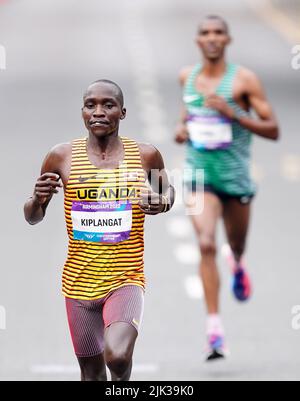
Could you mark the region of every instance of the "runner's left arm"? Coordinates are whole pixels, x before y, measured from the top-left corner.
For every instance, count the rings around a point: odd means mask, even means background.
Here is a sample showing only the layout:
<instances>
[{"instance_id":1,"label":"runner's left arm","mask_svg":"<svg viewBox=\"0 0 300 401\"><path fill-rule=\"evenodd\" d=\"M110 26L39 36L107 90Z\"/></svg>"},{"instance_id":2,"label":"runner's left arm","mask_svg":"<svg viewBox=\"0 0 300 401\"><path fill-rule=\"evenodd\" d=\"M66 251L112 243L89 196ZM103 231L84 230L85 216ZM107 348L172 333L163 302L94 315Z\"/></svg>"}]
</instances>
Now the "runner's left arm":
<instances>
[{"instance_id":1,"label":"runner's left arm","mask_svg":"<svg viewBox=\"0 0 300 401\"><path fill-rule=\"evenodd\" d=\"M170 184L161 153L152 145L141 144L140 146L143 165L144 170L148 180L148 189L146 188L142 191L139 205L141 209L145 214L154 215L161 213L168 212L173 206L175 199L175 188Z\"/></svg>"},{"instance_id":2,"label":"runner's left arm","mask_svg":"<svg viewBox=\"0 0 300 401\"><path fill-rule=\"evenodd\" d=\"M279 129L277 121L271 106L266 97L264 89L258 77L252 72L247 70L243 72L243 77L245 88L245 97L247 98L250 108L254 110L259 118L257 119L241 116L236 114L235 110L230 107L222 97L215 95L209 96L206 101L206 107L214 108L215 109L227 117L237 122L242 126L255 134L268 139L275 140L279 139Z\"/></svg>"}]
</instances>

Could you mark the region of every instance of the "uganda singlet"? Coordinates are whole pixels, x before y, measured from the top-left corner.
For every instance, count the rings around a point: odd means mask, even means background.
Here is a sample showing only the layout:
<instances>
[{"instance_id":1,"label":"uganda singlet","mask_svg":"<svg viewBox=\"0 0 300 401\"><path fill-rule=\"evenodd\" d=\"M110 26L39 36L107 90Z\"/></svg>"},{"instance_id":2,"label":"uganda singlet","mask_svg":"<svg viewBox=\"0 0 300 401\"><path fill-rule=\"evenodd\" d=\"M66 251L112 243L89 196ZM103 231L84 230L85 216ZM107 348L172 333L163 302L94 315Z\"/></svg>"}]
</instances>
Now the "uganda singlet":
<instances>
[{"instance_id":1,"label":"uganda singlet","mask_svg":"<svg viewBox=\"0 0 300 401\"><path fill-rule=\"evenodd\" d=\"M229 120L216 111L205 107L205 97L196 90L196 79L202 69L201 65L197 64L193 69L188 79L184 89L184 101L188 114L188 118L187 125L190 137L187 147L185 171L189 173L185 178L186 185L195 184L199 179L203 180L202 175L197 176L196 171L204 171L204 180L203 184L211 186L217 190L233 196L246 195L250 196L254 194L255 190L255 186L250 176L250 151L252 140L252 133L237 123ZM238 116L245 116L249 115L235 101L233 97L233 92L234 80L240 66L233 64L227 64L227 68L223 78L217 89L216 94L223 97L226 101L235 111Z\"/></svg>"},{"instance_id":2,"label":"uganda singlet","mask_svg":"<svg viewBox=\"0 0 300 401\"><path fill-rule=\"evenodd\" d=\"M139 192L145 184L145 179L138 144L134 141L127 138L121 138L124 149L124 158L117 169L99 169L90 162L87 153L87 137L73 141L72 146L72 161L70 174L65 193L65 215L69 240L68 256L64 266L63 279L63 294L68 298L84 300L93 300L103 298L110 292L126 285L135 285L144 288L145 284L144 269L144 224L145 216L138 206Z\"/></svg>"}]
</instances>

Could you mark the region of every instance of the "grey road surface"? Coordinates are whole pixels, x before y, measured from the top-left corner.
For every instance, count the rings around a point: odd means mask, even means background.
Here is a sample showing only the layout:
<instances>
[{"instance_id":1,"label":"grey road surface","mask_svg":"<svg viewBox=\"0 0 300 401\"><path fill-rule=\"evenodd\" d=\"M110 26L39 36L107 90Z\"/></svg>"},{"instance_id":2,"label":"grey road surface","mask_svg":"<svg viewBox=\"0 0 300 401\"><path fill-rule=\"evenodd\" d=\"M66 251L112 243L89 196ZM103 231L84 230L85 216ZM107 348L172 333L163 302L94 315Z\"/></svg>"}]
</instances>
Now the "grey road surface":
<instances>
[{"instance_id":1,"label":"grey road surface","mask_svg":"<svg viewBox=\"0 0 300 401\"><path fill-rule=\"evenodd\" d=\"M1 215L0 314L0 380L78 380L79 374L68 331L63 298L60 294L60 282L67 244L63 213L63 198L61 193L53 202L44 223L34 227L27 225L23 219L22 204L32 192L44 156L53 145L86 135L80 115L82 93L90 82L103 77L118 81L124 90L128 112L127 121L123 123L121 133L141 141L150 142L159 147L170 170L182 168L184 149L173 143L173 134L181 99L177 78L180 67L199 61L199 54L194 44L195 31L201 16L210 13L222 14L230 23L234 40L229 53L230 59L256 71L263 81L282 126L282 140L277 144L256 138L253 149L253 171L258 183L258 195L254 203L247 258L254 282L255 292L252 301L246 305L237 305L230 292L230 275L220 253L220 267L223 279L222 308L231 355L228 361L211 365L202 363L202 351L205 344L203 295L197 278L198 254L197 244L180 200L171 214L146 219L146 271L148 283L144 323L136 350L133 380L211 380L300 379L300 333L293 321L292 309L300 303L299 229L300 213L300 139L299 132L300 72L291 68L291 43L264 22L246 0L213 0L200 2L195 0L91 0L84 2L77 0L0 0L0 44L6 49L6 70L0 70L1 187L0 206ZM221 247L225 240L220 226L219 243Z\"/></svg>"}]
</instances>

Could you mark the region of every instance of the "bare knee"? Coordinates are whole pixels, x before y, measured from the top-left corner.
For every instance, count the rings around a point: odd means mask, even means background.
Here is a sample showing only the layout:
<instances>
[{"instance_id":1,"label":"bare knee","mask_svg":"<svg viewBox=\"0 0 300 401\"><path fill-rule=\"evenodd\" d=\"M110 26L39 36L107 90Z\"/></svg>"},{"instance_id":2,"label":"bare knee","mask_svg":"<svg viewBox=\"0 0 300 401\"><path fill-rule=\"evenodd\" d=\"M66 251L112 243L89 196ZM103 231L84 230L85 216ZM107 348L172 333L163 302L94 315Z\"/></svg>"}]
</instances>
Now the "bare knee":
<instances>
[{"instance_id":1,"label":"bare knee","mask_svg":"<svg viewBox=\"0 0 300 401\"><path fill-rule=\"evenodd\" d=\"M123 376L127 371L131 363L131 354L126 350L108 350L106 353L106 363L109 369L113 372L118 376Z\"/></svg>"},{"instance_id":2,"label":"bare knee","mask_svg":"<svg viewBox=\"0 0 300 401\"><path fill-rule=\"evenodd\" d=\"M212 238L207 236L204 236L200 237L200 249L202 257L215 257L217 253L217 248L215 240Z\"/></svg>"}]
</instances>

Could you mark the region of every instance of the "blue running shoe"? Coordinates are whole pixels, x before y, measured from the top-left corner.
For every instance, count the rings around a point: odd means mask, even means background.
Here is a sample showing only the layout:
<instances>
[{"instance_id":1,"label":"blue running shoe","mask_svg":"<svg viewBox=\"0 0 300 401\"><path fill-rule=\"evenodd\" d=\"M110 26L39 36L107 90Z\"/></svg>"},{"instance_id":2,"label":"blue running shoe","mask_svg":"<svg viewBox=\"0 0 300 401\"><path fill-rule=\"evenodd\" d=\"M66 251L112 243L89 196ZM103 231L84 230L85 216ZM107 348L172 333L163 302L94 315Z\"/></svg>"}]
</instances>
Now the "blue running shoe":
<instances>
[{"instance_id":1,"label":"blue running shoe","mask_svg":"<svg viewBox=\"0 0 300 401\"><path fill-rule=\"evenodd\" d=\"M223 246L222 252L229 266L233 276L232 285L232 290L235 297L238 301L243 302L248 301L252 294L252 287L250 277L246 269L245 264L243 257L240 262L241 263L237 263L234 257L230 246L227 244Z\"/></svg>"},{"instance_id":2,"label":"blue running shoe","mask_svg":"<svg viewBox=\"0 0 300 401\"><path fill-rule=\"evenodd\" d=\"M251 296L251 284L249 276L244 267L240 267L235 270L235 271L233 275L233 292L235 297L238 301L243 302L248 301Z\"/></svg>"}]
</instances>

